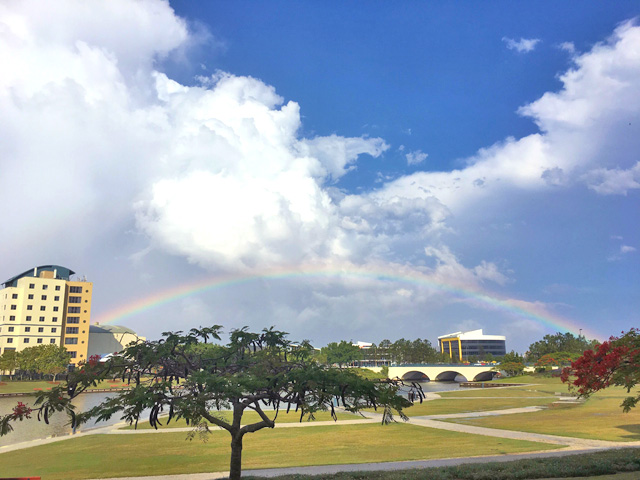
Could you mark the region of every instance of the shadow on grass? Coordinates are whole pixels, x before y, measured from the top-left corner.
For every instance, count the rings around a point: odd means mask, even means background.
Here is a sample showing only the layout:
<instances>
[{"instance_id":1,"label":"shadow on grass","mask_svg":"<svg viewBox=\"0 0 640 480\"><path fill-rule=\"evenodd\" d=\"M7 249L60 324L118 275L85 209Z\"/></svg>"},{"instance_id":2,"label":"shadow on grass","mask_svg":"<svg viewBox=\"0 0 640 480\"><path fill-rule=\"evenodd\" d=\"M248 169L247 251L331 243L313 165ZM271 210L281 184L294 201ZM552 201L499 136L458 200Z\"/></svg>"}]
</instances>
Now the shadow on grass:
<instances>
[{"instance_id":1,"label":"shadow on grass","mask_svg":"<svg viewBox=\"0 0 640 480\"><path fill-rule=\"evenodd\" d=\"M629 425L621 425L617 427L621 429L625 430L631 433L631 435L623 435L623 438L627 438L631 440L640 440L640 424L631 424Z\"/></svg>"}]
</instances>

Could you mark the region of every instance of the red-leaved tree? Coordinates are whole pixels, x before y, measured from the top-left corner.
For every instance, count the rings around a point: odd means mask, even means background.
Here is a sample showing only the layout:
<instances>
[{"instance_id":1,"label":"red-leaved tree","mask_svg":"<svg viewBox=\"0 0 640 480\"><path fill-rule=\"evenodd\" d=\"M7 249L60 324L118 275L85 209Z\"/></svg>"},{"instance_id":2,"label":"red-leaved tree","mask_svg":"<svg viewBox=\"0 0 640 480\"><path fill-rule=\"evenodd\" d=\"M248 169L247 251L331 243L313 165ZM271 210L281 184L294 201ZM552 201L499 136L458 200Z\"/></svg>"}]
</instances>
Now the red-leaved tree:
<instances>
[{"instance_id":1,"label":"red-leaved tree","mask_svg":"<svg viewBox=\"0 0 640 480\"><path fill-rule=\"evenodd\" d=\"M562 371L562 381L571 385L581 397L587 397L593 393L613 385L625 387L630 394L640 381L640 333L638 329L633 328L619 337L612 337L594 349L585 351L583 355ZM640 393L634 392L635 394L626 398L622 404L623 409L626 413L640 401Z\"/></svg>"}]
</instances>

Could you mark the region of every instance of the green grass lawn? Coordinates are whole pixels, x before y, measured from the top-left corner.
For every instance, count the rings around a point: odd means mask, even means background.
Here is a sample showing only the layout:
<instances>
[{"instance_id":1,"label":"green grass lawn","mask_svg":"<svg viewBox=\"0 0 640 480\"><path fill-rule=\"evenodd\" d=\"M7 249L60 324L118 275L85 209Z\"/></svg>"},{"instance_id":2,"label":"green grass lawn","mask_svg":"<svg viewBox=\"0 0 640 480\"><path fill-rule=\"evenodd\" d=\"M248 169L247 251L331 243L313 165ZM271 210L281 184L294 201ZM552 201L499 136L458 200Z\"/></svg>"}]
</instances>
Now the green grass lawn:
<instances>
[{"instance_id":1,"label":"green grass lawn","mask_svg":"<svg viewBox=\"0 0 640 480\"><path fill-rule=\"evenodd\" d=\"M472 412L496 410L541 405L546 405L554 401L555 398L544 397L534 398L527 398L509 397L506 398L457 399L453 400L446 398L418 403L404 410L407 416L416 416Z\"/></svg>"},{"instance_id":2,"label":"green grass lawn","mask_svg":"<svg viewBox=\"0 0 640 480\"><path fill-rule=\"evenodd\" d=\"M624 390L619 388L611 388L595 395L582 404L559 404L539 412L472 419L460 419L455 421L458 423L511 430L593 439L616 441L640 441L640 410L634 409L624 414L620 405L624 397Z\"/></svg>"},{"instance_id":3,"label":"green grass lawn","mask_svg":"<svg viewBox=\"0 0 640 480\"><path fill-rule=\"evenodd\" d=\"M531 386L519 387L489 388L481 389L469 389L463 388L454 391L438 392L439 395L443 398L455 398L478 397L542 397L550 395L548 387L540 389L541 386L535 385L529 385Z\"/></svg>"},{"instance_id":4,"label":"green grass lawn","mask_svg":"<svg viewBox=\"0 0 640 480\"><path fill-rule=\"evenodd\" d=\"M276 420L276 424L283 423L296 423L300 421L300 414L291 410L288 414L284 411L280 411ZM250 411L245 411L242 420L242 424L248 424L260 421L260 417L256 412ZM158 428L182 428L189 427L183 419L177 421L173 420L167 426L166 422L167 418L161 419L163 426ZM356 420L364 418L359 415L342 412L337 412L338 420ZM333 421L329 412L319 412L315 414L315 421ZM231 421L232 415L230 411L219 412L219 416L226 421ZM138 423L137 429L140 430L152 429L148 421ZM134 429L133 425L121 428L127 430ZM273 412L266 411L267 415L272 418ZM309 421L305 418L302 423Z\"/></svg>"},{"instance_id":5,"label":"green grass lawn","mask_svg":"<svg viewBox=\"0 0 640 480\"><path fill-rule=\"evenodd\" d=\"M563 385L559 377L553 377L534 374L524 374L518 376L508 377L504 377L499 379L495 379L490 382L493 383L506 383L539 384L548 384ZM564 388L566 389L566 385Z\"/></svg>"},{"instance_id":6,"label":"green grass lawn","mask_svg":"<svg viewBox=\"0 0 640 480\"><path fill-rule=\"evenodd\" d=\"M53 382L41 380L33 381L24 380L22 381L4 381L5 385L0 385L0 394L5 393L35 393L39 390L46 390L63 383L61 382ZM99 383L97 387L91 387L91 389L95 388L102 389L127 387L126 383L119 381L110 380Z\"/></svg>"},{"instance_id":7,"label":"green grass lawn","mask_svg":"<svg viewBox=\"0 0 640 480\"><path fill-rule=\"evenodd\" d=\"M373 425L323 426L289 429L265 429L244 437L243 468L267 468L329 464L378 462L501 454L559 448L553 445L470 435L403 424ZM206 443L199 440L187 441L185 433L174 433L122 435L92 435L27 449L0 454L3 476L38 475L47 480L71 480L87 478L178 474L223 471L227 470L230 456L230 438L226 431L214 431Z\"/></svg>"}]
</instances>

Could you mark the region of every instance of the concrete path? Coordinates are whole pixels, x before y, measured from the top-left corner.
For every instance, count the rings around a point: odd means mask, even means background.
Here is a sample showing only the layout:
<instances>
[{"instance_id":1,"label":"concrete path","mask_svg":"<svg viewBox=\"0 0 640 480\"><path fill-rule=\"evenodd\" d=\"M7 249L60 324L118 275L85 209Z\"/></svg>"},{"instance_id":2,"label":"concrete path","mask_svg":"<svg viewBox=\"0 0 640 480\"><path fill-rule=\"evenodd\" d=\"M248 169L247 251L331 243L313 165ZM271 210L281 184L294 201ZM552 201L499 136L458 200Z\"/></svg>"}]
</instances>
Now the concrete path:
<instances>
[{"instance_id":1,"label":"concrete path","mask_svg":"<svg viewBox=\"0 0 640 480\"><path fill-rule=\"evenodd\" d=\"M408 423L429 428L441 429L470 434L546 443L567 446L567 449L600 449L630 447L640 447L640 441L632 442L618 442L577 438L573 437L552 435L482 427L455 423L438 421L438 419L466 418L524 413L540 410L539 406L533 406L492 411L410 417ZM366 412L365 415L369 418L381 419L381 414Z\"/></svg>"}]
</instances>

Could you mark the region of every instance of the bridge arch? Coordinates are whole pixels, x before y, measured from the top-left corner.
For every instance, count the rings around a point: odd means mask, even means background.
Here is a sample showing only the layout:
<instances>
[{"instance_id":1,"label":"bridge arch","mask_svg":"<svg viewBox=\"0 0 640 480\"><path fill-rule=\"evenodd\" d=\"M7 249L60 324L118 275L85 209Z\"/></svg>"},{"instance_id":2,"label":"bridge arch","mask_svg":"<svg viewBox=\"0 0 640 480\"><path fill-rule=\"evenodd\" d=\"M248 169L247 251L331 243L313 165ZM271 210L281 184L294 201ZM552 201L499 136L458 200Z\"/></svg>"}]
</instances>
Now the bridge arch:
<instances>
[{"instance_id":1,"label":"bridge arch","mask_svg":"<svg viewBox=\"0 0 640 480\"><path fill-rule=\"evenodd\" d=\"M484 372L479 373L474 377L473 381L488 381L493 379L498 373L499 372L493 371L486 371Z\"/></svg>"},{"instance_id":2,"label":"bridge arch","mask_svg":"<svg viewBox=\"0 0 640 480\"><path fill-rule=\"evenodd\" d=\"M430 378L424 373L420 371L416 370L411 370L402 375L401 379L407 381L418 381L423 382L430 381Z\"/></svg>"},{"instance_id":3,"label":"bridge arch","mask_svg":"<svg viewBox=\"0 0 640 480\"><path fill-rule=\"evenodd\" d=\"M466 377L459 372L451 370L447 370L449 371L444 371L437 375L435 379L437 381L467 381Z\"/></svg>"}]
</instances>

